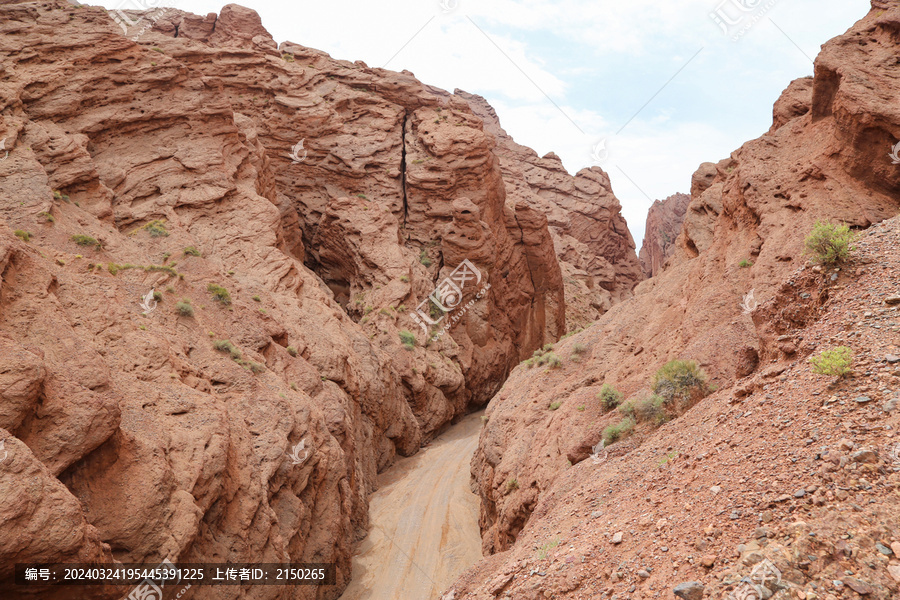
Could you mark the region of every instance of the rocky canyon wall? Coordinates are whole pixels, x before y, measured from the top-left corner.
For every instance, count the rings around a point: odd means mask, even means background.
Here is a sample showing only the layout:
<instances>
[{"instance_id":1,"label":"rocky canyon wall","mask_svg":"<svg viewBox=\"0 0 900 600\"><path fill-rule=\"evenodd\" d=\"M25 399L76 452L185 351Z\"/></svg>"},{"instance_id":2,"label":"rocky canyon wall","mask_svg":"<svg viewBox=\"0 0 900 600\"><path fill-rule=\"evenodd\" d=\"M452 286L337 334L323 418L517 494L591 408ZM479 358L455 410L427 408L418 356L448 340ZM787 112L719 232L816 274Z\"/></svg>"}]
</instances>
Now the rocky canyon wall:
<instances>
[{"instance_id":1,"label":"rocky canyon wall","mask_svg":"<svg viewBox=\"0 0 900 600\"><path fill-rule=\"evenodd\" d=\"M317 592L313 587L197 588L192 598L335 598L347 580L354 545L367 529L367 501L377 473L495 394L511 369L536 348L564 334L566 302L558 254L601 296L598 312L629 295L640 274L632 242L604 173L595 169L570 178L553 158L538 159L504 138L486 102L423 85L410 74L371 69L287 41L278 47L253 11L233 4L204 17L169 9L130 39L104 9L53 2L0 4L0 136L8 153L0 165L0 435L8 454L0 470L0 586L8 585L12 563L34 561L337 562L338 586ZM97 598L121 597L119 590L97 592ZM65 588L41 598L67 597Z\"/></svg>"},{"instance_id":2,"label":"rocky canyon wall","mask_svg":"<svg viewBox=\"0 0 900 600\"><path fill-rule=\"evenodd\" d=\"M559 511L581 510L583 515L591 514L589 499L570 496L571 477L565 490L553 487L571 465L585 458L603 430L617 419L617 411L606 412L596 397L603 383L613 384L630 399L649 394L651 375L665 363L675 358L696 360L710 374L713 384L724 389L759 369L763 346L775 342L764 337L740 305L752 290L758 303L769 301L794 270L806 262L802 242L817 220L843 221L860 230L900 212L900 172L887 155L900 136L900 112L895 101L898 86L893 63L900 48L900 5L893 1L874 3L871 12L846 33L826 43L815 63L815 78L794 81L775 104L772 130L717 163L704 163L694 175L690 200L666 269L637 286L634 298L614 306L591 327L554 347L562 365L556 370L521 364L489 406L486 424L472 466L482 500L483 549L487 554L513 550L483 563L479 577L486 598L491 589L510 591L507 577L531 550L513 546L524 529L537 527ZM775 356L764 354L765 360L811 351L801 339L785 336ZM630 443L615 446L611 456L628 454L642 438L641 430ZM515 584L517 592L529 597L526 587Z\"/></svg>"},{"instance_id":3,"label":"rocky canyon wall","mask_svg":"<svg viewBox=\"0 0 900 600\"><path fill-rule=\"evenodd\" d=\"M687 194L677 193L663 200L657 200L650 207L646 221L644 238L639 255L642 270L645 277L650 278L661 272L666 261L674 252L676 239L681 230L681 226L691 197Z\"/></svg>"}]
</instances>

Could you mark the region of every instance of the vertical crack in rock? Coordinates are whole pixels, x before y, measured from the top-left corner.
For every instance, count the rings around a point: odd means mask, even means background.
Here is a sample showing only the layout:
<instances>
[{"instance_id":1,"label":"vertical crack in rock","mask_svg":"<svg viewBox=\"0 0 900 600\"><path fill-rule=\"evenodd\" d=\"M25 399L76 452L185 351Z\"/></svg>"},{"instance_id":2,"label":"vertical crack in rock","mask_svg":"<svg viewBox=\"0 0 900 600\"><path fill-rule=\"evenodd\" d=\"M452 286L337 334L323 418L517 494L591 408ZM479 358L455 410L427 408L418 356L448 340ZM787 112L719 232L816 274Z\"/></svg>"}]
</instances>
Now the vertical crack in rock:
<instances>
[{"instance_id":1,"label":"vertical crack in rock","mask_svg":"<svg viewBox=\"0 0 900 600\"><path fill-rule=\"evenodd\" d=\"M405 229L407 224L408 212L407 181L406 182L407 170L407 160L406 137L407 126L409 114L408 110L404 110L403 121L401 133L401 161L400 166L402 191L403 211L402 227Z\"/></svg>"}]
</instances>

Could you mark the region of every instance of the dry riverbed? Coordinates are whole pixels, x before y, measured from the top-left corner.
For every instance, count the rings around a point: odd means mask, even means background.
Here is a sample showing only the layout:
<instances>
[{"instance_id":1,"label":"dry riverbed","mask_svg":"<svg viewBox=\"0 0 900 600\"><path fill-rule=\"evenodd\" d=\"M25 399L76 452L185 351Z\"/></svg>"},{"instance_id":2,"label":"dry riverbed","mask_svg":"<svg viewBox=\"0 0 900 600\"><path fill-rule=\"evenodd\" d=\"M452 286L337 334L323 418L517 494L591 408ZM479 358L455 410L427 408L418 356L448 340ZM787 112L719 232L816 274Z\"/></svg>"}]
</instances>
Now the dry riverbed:
<instances>
[{"instance_id":1,"label":"dry riverbed","mask_svg":"<svg viewBox=\"0 0 900 600\"><path fill-rule=\"evenodd\" d=\"M481 544L478 523L478 498L470 489L470 461L478 442L482 412L469 416L440 436L416 455L400 461L379 478L379 487L370 502L370 533L362 543L353 562L352 581L340 600L435 600L466 569L481 557Z\"/></svg>"}]
</instances>

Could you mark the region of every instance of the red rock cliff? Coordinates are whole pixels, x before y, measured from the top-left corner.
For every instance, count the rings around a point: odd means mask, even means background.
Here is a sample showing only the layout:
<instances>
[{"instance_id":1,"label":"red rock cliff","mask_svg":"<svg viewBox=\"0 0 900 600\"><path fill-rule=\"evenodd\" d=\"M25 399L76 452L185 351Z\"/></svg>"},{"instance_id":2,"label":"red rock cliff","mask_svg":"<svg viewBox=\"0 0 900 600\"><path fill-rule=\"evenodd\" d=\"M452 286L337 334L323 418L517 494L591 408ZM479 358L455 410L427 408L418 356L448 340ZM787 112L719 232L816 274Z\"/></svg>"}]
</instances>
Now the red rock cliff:
<instances>
[{"instance_id":1,"label":"red rock cliff","mask_svg":"<svg viewBox=\"0 0 900 600\"><path fill-rule=\"evenodd\" d=\"M661 271L666 261L673 253L675 249L675 240L680 232L682 223L691 197L686 194L677 193L663 200L658 200L653 203L649 210L646 222L644 239L639 255L644 276L648 278L655 276Z\"/></svg>"}]
</instances>

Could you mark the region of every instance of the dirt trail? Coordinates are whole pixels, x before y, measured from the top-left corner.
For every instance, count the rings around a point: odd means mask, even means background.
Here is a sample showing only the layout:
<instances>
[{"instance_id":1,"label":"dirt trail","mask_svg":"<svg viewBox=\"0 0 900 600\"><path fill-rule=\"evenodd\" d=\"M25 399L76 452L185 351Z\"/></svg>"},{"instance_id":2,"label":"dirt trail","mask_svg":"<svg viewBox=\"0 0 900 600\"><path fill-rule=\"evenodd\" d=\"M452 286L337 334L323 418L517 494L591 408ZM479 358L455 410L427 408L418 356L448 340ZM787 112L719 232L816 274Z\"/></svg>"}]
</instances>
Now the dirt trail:
<instances>
[{"instance_id":1,"label":"dirt trail","mask_svg":"<svg viewBox=\"0 0 900 600\"><path fill-rule=\"evenodd\" d=\"M478 498L470 489L470 462L478 441L482 412L469 416L440 436L414 457L402 460L382 475L379 481L380 489L373 495L370 505L371 530L353 561L352 581L339 600L435 600L466 569L481 557L481 544L478 523Z\"/></svg>"}]
</instances>

